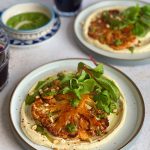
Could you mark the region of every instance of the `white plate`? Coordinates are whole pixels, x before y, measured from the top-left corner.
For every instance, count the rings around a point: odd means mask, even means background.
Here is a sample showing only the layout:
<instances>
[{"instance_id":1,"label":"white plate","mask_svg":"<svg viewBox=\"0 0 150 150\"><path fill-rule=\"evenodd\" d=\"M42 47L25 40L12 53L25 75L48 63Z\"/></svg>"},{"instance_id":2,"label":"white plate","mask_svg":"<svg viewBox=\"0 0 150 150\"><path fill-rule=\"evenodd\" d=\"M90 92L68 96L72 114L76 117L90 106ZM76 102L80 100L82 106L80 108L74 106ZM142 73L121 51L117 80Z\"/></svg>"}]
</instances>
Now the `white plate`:
<instances>
[{"instance_id":1,"label":"white plate","mask_svg":"<svg viewBox=\"0 0 150 150\"><path fill-rule=\"evenodd\" d=\"M118 0L106 0L97 3L91 6L90 6L82 11L77 17L74 24L74 30L76 37L82 44L83 45L88 49L86 50L90 50L96 53L110 58L126 60L140 60L150 58L150 50L149 52L137 53L131 54L133 53L116 53L109 51L104 50L93 45L87 42L83 36L83 32L81 24L82 24L91 13L98 9L106 7L117 6L130 6L134 5L134 7L137 3L141 5L147 4L146 2L134 1Z\"/></svg>"},{"instance_id":2,"label":"white plate","mask_svg":"<svg viewBox=\"0 0 150 150\"><path fill-rule=\"evenodd\" d=\"M116 81L122 90L124 94L126 100L127 106L127 112L124 124L122 128L106 143L102 143L101 147L99 148L102 150L115 150L123 148L121 147L126 147L136 136L140 130L142 126L144 119L144 115L145 111L144 107L144 103L141 95L135 84L124 74L118 70L110 66L104 64L105 75L107 75ZM21 140L25 141L30 147L40 150L48 150L48 148L41 146L38 145L33 143L25 136L20 127L20 110L22 102L24 101L26 96L28 92L35 83L43 78L57 73L64 70L76 70L77 68L77 64L81 61L93 67L94 67L94 65L90 60L84 59L68 59L64 60L61 60L49 63L33 71L24 78L19 84L15 90L12 96L10 104L10 113L11 121L16 133L17 133Z\"/></svg>"}]
</instances>

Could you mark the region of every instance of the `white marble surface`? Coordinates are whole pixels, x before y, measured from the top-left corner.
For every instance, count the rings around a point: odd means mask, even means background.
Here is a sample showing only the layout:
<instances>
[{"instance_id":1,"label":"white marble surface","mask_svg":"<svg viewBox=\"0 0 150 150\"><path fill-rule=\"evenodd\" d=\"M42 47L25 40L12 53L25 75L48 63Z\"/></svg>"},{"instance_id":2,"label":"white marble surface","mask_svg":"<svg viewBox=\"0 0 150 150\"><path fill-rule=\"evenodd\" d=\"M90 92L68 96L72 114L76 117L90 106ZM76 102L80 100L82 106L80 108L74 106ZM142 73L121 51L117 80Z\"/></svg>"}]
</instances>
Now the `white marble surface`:
<instances>
[{"instance_id":1,"label":"white marble surface","mask_svg":"<svg viewBox=\"0 0 150 150\"><path fill-rule=\"evenodd\" d=\"M24 76L37 67L54 60L65 58L75 58L77 57L82 58L86 58L88 57L81 49L74 40L73 33L73 27L74 17L70 18L61 18L61 28L57 34L52 38L46 42L39 46L33 48L19 49L10 48L10 52L9 81L7 85L0 94L0 150L19 150L23 149L21 145L17 141L16 137L14 136L10 127L9 110L9 104L11 95L14 89L18 83ZM145 117L145 121L140 135L137 140L129 150L149 150L150 148L150 101L149 97L150 91L150 60L139 62L123 62L106 59L96 55L96 59L113 65L118 68L126 74L136 83L142 94L144 98L146 109ZM16 0L0 0L0 10L20 1ZM100 0L83 0L83 8L95 2L97 2ZM41 0L41 2L50 4L51 0ZM145 1L150 2L150 0ZM38 0L33 0L36 1Z\"/></svg>"}]
</instances>

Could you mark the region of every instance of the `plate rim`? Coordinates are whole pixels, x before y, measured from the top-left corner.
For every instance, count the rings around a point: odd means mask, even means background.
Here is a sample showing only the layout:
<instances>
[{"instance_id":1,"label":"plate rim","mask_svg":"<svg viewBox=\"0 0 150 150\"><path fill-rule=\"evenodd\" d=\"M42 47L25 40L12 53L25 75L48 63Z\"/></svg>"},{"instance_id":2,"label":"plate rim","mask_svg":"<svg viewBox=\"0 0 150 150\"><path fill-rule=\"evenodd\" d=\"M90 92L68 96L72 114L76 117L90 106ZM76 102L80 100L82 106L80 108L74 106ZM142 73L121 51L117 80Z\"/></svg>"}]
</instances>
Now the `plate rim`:
<instances>
[{"instance_id":1,"label":"plate rim","mask_svg":"<svg viewBox=\"0 0 150 150\"><path fill-rule=\"evenodd\" d=\"M99 54L96 50L92 50L94 49L88 47L87 45L82 42L76 33L76 23L81 14L85 12L83 11L86 11L90 8L97 4L100 4L104 2L114 2L114 0L102 0L100 2L96 2L91 5L86 7L81 11L80 12L77 17L76 17L74 21L73 30L75 37L78 41L76 42L80 42L79 43L90 51L94 53L102 56L108 58L115 60L131 61L139 61L146 60L150 59L150 56L145 58L144 57L142 58L130 58L132 59L125 58L113 57L100 53ZM144 4L148 4L150 3L140 0L137 1ZM135 0L130 0L132 1L128 1L131 2L138 2ZM120 0L115 0L116 1L121 2ZM125 2L128 2L124 0L122 0ZM100 50L103 48L99 48ZM95 45L94 47L96 47L98 49ZM111 51L108 51L108 53L109 52ZM147 53L149 52L144 52ZM106 51L107 52L106 50L103 51Z\"/></svg>"},{"instance_id":2,"label":"plate rim","mask_svg":"<svg viewBox=\"0 0 150 150\"><path fill-rule=\"evenodd\" d=\"M133 141L131 140L134 140L139 134L143 126L145 118L145 105L143 97L139 89L132 79L129 77L123 72L117 68L113 66L106 63L100 62L101 61L96 61L97 63L101 63L110 68L118 72L126 78L133 86L137 92L140 98L142 110L142 115L139 127L138 127L137 131L133 134L131 138L127 140L127 142L123 145L120 147L116 149L119 150L125 147ZM51 61L43 65L41 65L38 67L37 67L28 73L17 82L19 83L16 83L16 86L11 95L10 101L9 104L9 114L10 124L14 132L19 139L26 144L31 148L36 150L36 149L23 139L19 133L17 131L13 123L13 121L11 111L12 102L12 98L16 90L22 81L29 75L34 71L42 67L52 63L71 60L80 60L91 61L90 59L86 58L65 58L67 59L63 59L55 60ZM22 144L21 146L23 146Z\"/></svg>"}]
</instances>

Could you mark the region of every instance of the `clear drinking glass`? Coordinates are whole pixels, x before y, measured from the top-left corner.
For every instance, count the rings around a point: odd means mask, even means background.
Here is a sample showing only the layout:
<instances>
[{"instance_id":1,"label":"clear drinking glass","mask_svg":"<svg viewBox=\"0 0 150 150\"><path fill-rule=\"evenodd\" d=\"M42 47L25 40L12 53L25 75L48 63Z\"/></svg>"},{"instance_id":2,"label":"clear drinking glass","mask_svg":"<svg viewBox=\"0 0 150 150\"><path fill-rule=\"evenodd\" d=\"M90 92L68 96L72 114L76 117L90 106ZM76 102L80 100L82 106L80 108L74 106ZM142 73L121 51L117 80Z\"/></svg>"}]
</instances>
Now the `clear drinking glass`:
<instances>
[{"instance_id":1,"label":"clear drinking glass","mask_svg":"<svg viewBox=\"0 0 150 150\"><path fill-rule=\"evenodd\" d=\"M62 16L73 16L77 14L81 6L82 0L54 0L55 4L55 9L58 14Z\"/></svg>"},{"instance_id":2,"label":"clear drinking glass","mask_svg":"<svg viewBox=\"0 0 150 150\"><path fill-rule=\"evenodd\" d=\"M9 41L7 35L4 30L0 28L0 91L4 88L7 83L8 79L8 66L9 62L8 64L9 60Z\"/></svg>"}]
</instances>

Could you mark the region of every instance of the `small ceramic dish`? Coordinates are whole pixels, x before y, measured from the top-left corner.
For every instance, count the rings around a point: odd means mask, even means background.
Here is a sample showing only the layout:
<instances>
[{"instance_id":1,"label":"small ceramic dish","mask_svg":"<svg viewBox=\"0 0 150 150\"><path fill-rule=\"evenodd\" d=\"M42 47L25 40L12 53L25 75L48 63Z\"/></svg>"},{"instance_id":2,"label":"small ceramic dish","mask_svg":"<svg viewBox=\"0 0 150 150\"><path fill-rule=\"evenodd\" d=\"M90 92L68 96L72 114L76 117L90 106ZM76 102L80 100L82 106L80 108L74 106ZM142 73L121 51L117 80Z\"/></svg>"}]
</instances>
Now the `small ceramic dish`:
<instances>
[{"instance_id":1,"label":"small ceramic dish","mask_svg":"<svg viewBox=\"0 0 150 150\"><path fill-rule=\"evenodd\" d=\"M45 6L39 3L23 3L21 4L17 4L9 8L4 11L3 12L1 16L1 24L2 26L8 34L10 36L13 38L23 40L29 40L36 39L45 35L51 30L52 25L52 21L54 17L54 13L52 8ZM36 13L34 12L38 13L36 12L43 14L49 18L49 21L44 25L36 29L23 30L17 29L12 28L7 25L7 21L12 17L20 14L27 13Z\"/></svg>"}]
</instances>

